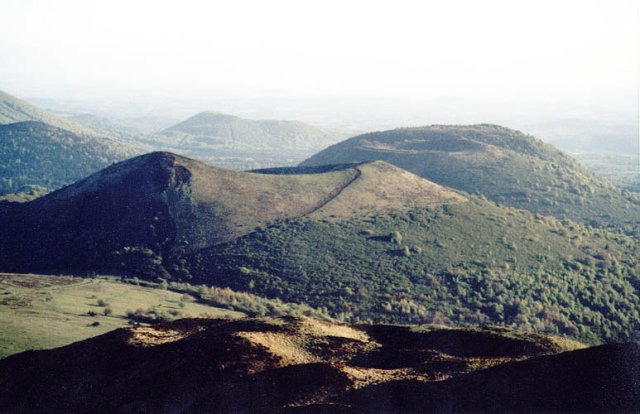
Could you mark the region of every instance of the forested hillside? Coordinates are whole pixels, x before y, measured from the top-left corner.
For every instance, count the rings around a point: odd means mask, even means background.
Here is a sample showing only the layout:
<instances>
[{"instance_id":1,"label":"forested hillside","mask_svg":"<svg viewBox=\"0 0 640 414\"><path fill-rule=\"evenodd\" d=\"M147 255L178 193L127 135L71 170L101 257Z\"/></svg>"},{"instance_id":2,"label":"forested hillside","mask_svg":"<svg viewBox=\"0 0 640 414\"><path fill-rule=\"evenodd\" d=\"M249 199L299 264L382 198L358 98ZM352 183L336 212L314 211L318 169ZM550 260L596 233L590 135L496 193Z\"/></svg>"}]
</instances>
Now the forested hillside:
<instances>
[{"instance_id":1,"label":"forested hillside","mask_svg":"<svg viewBox=\"0 0 640 414\"><path fill-rule=\"evenodd\" d=\"M137 150L103 137L80 135L40 122L26 121L0 126L0 195L10 193L27 191L34 189L41 191L50 191L72 183L93 173L113 163L120 161L136 154Z\"/></svg>"},{"instance_id":2,"label":"forested hillside","mask_svg":"<svg viewBox=\"0 0 640 414\"><path fill-rule=\"evenodd\" d=\"M596 175L569 156L533 137L510 129L494 125L448 126L435 125L426 127L400 129L366 134L351 138L322 151L302 163L303 166L383 160L440 184L475 194L482 194L502 204L571 220L595 226L610 226L630 234L640 235L640 199L637 194L620 190L604 179Z\"/></svg>"}]
</instances>

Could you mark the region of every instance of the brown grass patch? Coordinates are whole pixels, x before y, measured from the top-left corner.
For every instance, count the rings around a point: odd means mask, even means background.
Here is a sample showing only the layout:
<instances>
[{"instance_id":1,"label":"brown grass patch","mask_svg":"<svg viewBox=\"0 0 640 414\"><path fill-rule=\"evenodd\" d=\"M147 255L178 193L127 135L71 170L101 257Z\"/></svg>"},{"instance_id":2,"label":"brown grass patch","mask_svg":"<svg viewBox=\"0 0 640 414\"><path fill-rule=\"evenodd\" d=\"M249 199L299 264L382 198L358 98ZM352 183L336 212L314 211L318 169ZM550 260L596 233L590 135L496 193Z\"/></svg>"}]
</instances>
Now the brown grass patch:
<instances>
[{"instance_id":1,"label":"brown grass patch","mask_svg":"<svg viewBox=\"0 0 640 414\"><path fill-rule=\"evenodd\" d=\"M236 335L249 341L251 344L261 346L267 349L269 353L279 358L283 366L321 362L313 354L306 350L302 342L296 338L284 333L266 332L238 332Z\"/></svg>"},{"instance_id":2,"label":"brown grass patch","mask_svg":"<svg viewBox=\"0 0 640 414\"><path fill-rule=\"evenodd\" d=\"M150 347L159 345L178 341L187 337L194 333L193 331L187 331L153 327L148 327L140 327L132 328L131 335L128 340L127 344L137 347Z\"/></svg>"}]
</instances>

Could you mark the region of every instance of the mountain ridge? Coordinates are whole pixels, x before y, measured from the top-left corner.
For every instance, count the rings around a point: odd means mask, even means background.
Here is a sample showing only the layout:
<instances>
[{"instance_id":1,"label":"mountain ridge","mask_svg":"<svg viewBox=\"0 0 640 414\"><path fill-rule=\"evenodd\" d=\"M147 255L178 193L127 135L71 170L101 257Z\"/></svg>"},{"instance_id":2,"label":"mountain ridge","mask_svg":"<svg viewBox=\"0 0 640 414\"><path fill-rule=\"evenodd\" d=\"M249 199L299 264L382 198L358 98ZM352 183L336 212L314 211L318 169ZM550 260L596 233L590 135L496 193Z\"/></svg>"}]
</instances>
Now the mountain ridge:
<instances>
[{"instance_id":1,"label":"mountain ridge","mask_svg":"<svg viewBox=\"0 0 640 414\"><path fill-rule=\"evenodd\" d=\"M51 240L43 242L26 236L39 226L57 226L61 223L73 233L76 229L93 228L95 235L80 231L97 246L104 242L115 250L124 246L149 245L166 255L224 243L277 221L308 216L334 218L405 210L412 207L464 201L463 196L381 162L366 163L320 174L285 175L231 171L209 166L187 158L166 152L154 152L119 163L46 196L12 208L17 216L10 225L17 239L28 240L46 251ZM18 258L5 247L5 266ZM99 249L104 255L113 253L103 247ZM48 217L57 217L58 224L53 224ZM69 239L69 247L77 244Z\"/></svg>"},{"instance_id":2,"label":"mountain ridge","mask_svg":"<svg viewBox=\"0 0 640 414\"><path fill-rule=\"evenodd\" d=\"M13 272L133 274L153 281L157 278L222 287L324 309L324 313L348 321L465 324L497 323L522 329L563 334L591 343L632 339L640 322L637 269L638 242L628 236L503 206L479 197L454 191L380 161L351 165L278 169L251 173L225 170L169 153L155 152L117 164L65 188L22 205L1 203L0 223L6 234L0 241L0 270Z\"/></svg>"},{"instance_id":3,"label":"mountain ridge","mask_svg":"<svg viewBox=\"0 0 640 414\"><path fill-rule=\"evenodd\" d=\"M40 108L5 92L0 89L0 124L10 124L18 122L31 121L36 121L45 123L74 133L80 135L90 135L100 137L106 137L103 132L69 118L62 117L55 115L50 112Z\"/></svg>"},{"instance_id":4,"label":"mountain ridge","mask_svg":"<svg viewBox=\"0 0 640 414\"><path fill-rule=\"evenodd\" d=\"M607 181L595 175L575 160L550 145L518 131L490 124L465 126L435 125L425 127L405 128L359 135L325 149L303 162L301 166L344 163L381 159L442 185L474 194L483 194L493 200L506 205L598 226L612 226L634 235L640 230L640 199L618 189Z\"/></svg>"}]
</instances>

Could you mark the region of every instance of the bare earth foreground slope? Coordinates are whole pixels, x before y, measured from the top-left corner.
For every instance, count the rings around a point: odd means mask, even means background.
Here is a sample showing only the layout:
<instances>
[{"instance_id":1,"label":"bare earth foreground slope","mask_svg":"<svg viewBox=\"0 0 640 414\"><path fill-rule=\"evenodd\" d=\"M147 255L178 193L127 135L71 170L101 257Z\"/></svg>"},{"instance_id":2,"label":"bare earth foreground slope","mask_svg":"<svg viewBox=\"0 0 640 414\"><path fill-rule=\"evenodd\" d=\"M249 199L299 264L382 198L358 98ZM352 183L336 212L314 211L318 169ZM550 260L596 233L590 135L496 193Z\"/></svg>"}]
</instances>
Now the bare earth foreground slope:
<instances>
[{"instance_id":1,"label":"bare earth foreground slope","mask_svg":"<svg viewBox=\"0 0 640 414\"><path fill-rule=\"evenodd\" d=\"M548 336L520 333L495 328L459 329L381 325L356 325L332 324L309 319L279 318L226 320L208 319L187 319L151 327L120 329L101 336L54 350L25 352L0 361L0 411L11 413L108 413L311 412L380 412L521 411L636 411L640 405L640 345L633 343L582 349L582 344Z\"/></svg>"}]
</instances>

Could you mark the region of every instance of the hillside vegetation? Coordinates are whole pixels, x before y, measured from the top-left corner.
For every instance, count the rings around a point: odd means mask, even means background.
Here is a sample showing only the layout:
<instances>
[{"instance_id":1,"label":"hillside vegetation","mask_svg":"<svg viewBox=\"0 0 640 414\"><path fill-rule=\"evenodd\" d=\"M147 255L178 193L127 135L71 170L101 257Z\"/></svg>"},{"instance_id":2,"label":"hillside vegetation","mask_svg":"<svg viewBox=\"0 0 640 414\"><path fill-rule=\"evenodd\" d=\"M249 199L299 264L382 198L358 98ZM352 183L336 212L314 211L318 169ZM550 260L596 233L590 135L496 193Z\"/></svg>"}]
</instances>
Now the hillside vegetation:
<instances>
[{"instance_id":1,"label":"hillside vegetation","mask_svg":"<svg viewBox=\"0 0 640 414\"><path fill-rule=\"evenodd\" d=\"M188 257L186 261L195 280L283 299L326 308L329 314L348 321L373 321L460 324L496 323L521 329L562 334L593 342L629 339L640 330L640 307L637 299L640 286L639 247L634 239L622 235L520 210L506 209L484 200L471 197L468 202L381 216L336 221L303 219L275 224L224 245L206 249Z\"/></svg>"},{"instance_id":2,"label":"hillside vegetation","mask_svg":"<svg viewBox=\"0 0 640 414\"><path fill-rule=\"evenodd\" d=\"M134 407L136 412L187 412L191 413L234 412L312 413L323 412L439 412L481 409L495 412L634 411L640 401L638 360L640 347L632 343L584 349L582 344L553 337L493 328L452 329L430 326L351 325L321 322L306 318L262 318L232 320L186 319L156 326L122 329L59 349L19 354L0 361L0 404L2 412L33 413L47 411L110 413L130 411Z\"/></svg>"},{"instance_id":3,"label":"hillside vegetation","mask_svg":"<svg viewBox=\"0 0 640 414\"><path fill-rule=\"evenodd\" d=\"M349 217L404 209L408 206L421 207L465 200L460 195L384 163L374 163L362 166L349 166L319 174L300 174L280 175L223 170L168 153L152 153L117 164L61 190L22 205L6 206L6 213L0 220L9 236L0 240L0 263L3 269L12 271L127 270L156 273L157 264L168 262L187 252L229 241L276 221L311 215L315 217Z\"/></svg>"},{"instance_id":4,"label":"hillside vegetation","mask_svg":"<svg viewBox=\"0 0 640 414\"><path fill-rule=\"evenodd\" d=\"M6 206L0 222L7 236L0 239L0 270L19 272L112 272L229 288L320 309L322 314L353 321L465 324L492 323L529 330L564 334L594 343L628 339L638 332L640 317L638 266L639 246L633 238L569 221L500 206L488 200L450 190L383 162L301 169L280 169L250 173L227 171L168 153L153 153L119 163L73 185L30 202Z\"/></svg>"},{"instance_id":5,"label":"hillside vegetation","mask_svg":"<svg viewBox=\"0 0 640 414\"><path fill-rule=\"evenodd\" d=\"M607 181L597 176L570 157L551 146L523 133L494 125L448 126L435 125L430 127L407 128L366 134L354 137L321 151L301 164L305 166L383 160L440 184L474 194L482 194L502 204L597 226L612 226L631 234L640 235L640 199L637 195L619 190Z\"/></svg>"},{"instance_id":6,"label":"hillside vegetation","mask_svg":"<svg viewBox=\"0 0 640 414\"><path fill-rule=\"evenodd\" d=\"M93 136L81 135L40 122L26 121L0 126L0 196L9 193L34 191L42 193L70 184L114 163L130 157L136 154L136 150L106 138L98 138Z\"/></svg>"}]
</instances>

